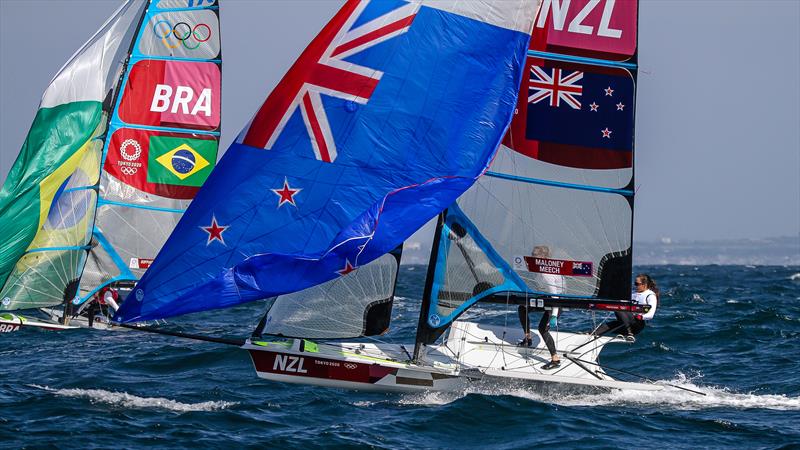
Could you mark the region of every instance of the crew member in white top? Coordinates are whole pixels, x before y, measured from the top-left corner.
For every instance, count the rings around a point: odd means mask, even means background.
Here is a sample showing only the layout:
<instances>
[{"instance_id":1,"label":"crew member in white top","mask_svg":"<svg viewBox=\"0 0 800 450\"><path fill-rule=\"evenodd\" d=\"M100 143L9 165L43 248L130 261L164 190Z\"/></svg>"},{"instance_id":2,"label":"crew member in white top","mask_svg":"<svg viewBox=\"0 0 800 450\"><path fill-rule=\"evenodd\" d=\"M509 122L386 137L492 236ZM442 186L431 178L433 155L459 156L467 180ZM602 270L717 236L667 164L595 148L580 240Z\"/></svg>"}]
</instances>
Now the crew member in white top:
<instances>
[{"instance_id":1,"label":"crew member in white top","mask_svg":"<svg viewBox=\"0 0 800 450\"><path fill-rule=\"evenodd\" d=\"M659 290L654 280L647 274L641 274L636 275L634 286L635 290L631 297L638 305L650 305L649 311L645 314L636 314L626 311L618 311L614 313L618 319L601 325L593 334L602 335L610 331L625 335L626 339L633 339L633 336L639 333L645 328L645 324L647 320L651 320L654 316L657 308L659 295Z\"/></svg>"}]
</instances>

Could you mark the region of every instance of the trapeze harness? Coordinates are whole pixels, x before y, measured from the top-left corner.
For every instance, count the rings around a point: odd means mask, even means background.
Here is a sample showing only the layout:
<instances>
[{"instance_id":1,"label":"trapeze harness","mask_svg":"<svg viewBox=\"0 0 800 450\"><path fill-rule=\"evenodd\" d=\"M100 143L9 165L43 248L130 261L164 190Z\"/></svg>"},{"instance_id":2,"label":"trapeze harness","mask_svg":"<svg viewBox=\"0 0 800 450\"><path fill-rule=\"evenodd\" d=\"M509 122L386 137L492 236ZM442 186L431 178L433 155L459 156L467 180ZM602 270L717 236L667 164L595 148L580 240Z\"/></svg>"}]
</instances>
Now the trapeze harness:
<instances>
[{"instance_id":1,"label":"trapeze harness","mask_svg":"<svg viewBox=\"0 0 800 450\"><path fill-rule=\"evenodd\" d=\"M632 295L632 300L639 305L650 305L650 310L645 314L636 314L626 311L619 311L615 312L616 320L601 325L595 332L596 336L608 333L614 333L626 335L637 335L646 327L646 321L653 319L656 312L658 299L656 295L652 290L648 289L640 293L635 291Z\"/></svg>"}]
</instances>

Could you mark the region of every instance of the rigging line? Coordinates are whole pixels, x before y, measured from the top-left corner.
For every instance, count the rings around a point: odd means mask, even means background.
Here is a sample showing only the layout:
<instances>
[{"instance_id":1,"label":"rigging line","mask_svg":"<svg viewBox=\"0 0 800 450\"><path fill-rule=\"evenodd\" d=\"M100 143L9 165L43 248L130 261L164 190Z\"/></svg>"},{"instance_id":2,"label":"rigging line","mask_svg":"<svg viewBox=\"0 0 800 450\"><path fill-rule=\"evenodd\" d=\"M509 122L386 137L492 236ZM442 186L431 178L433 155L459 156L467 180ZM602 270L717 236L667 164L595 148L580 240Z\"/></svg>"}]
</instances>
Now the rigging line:
<instances>
[{"instance_id":1,"label":"rigging line","mask_svg":"<svg viewBox=\"0 0 800 450\"><path fill-rule=\"evenodd\" d=\"M602 344L595 346L577 356L580 358L586 355L587 354L595 352L597 350L602 348L606 344Z\"/></svg>"},{"instance_id":2,"label":"rigging line","mask_svg":"<svg viewBox=\"0 0 800 450\"><path fill-rule=\"evenodd\" d=\"M625 327L624 323L620 325L599 335L583 344L571 350L573 352L589 344L590 343L594 342L603 336L604 334L613 333L619 330L623 327Z\"/></svg>"},{"instance_id":3,"label":"rigging line","mask_svg":"<svg viewBox=\"0 0 800 450\"><path fill-rule=\"evenodd\" d=\"M26 254L34 253L39 252L58 251L81 250L88 250L92 247L87 245L85 246L65 246L47 247L43 247L31 249L26 252Z\"/></svg>"},{"instance_id":4,"label":"rigging line","mask_svg":"<svg viewBox=\"0 0 800 450\"><path fill-rule=\"evenodd\" d=\"M603 378L595 372L592 371L587 368L579 359L571 357L566 354L565 353L564 357L569 360L588 373L592 375L596 378L600 380L603 380Z\"/></svg>"},{"instance_id":5,"label":"rigging line","mask_svg":"<svg viewBox=\"0 0 800 450\"><path fill-rule=\"evenodd\" d=\"M636 377L654 384L662 384L679 389L705 396L709 395L703 392L702 392L677 385L656 380L624 370L610 367L593 362L582 360L576 358L576 361L597 366L605 370L610 370L625 374Z\"/></svg>"},{"instance_id":6,"label":"rigging line","mask_svg":"<svg viewBox=\"0 0 800 450\"><path fill-rule=\"evenodd\" d=\"M98 206L107 205L111 205L123 207L142 209L153 211L158 211L176 213L182 214L186 211L181 209L165 208L134 204L110 200L100 197L98 199Z\"/></svg>"},{"instance_id":7,"label":"rigging line","mask_svg":"<svg viewBox=\"0 0 800 450\"><path fill-rule=\"evenodd\" d=\"M547 52L532 50L528 50L527 55L529 56L552 60L581 63L591 65L622 68L626 69L635 70L639 67L636 63L611 61L602 59L583 57Z\"/></svg>"},{"instance_id":8,"label":"rigging line","mask_svg":"<svg viewBox=\"0 0 800 450\"><path fill-rule=\"evenodd\" d=\"M112 323L111 325L145 332L183 338L194 340L217 343L241 347L246 343L246 339L236 339L220 338L190 333L158 329L147 326L139 326L122 323Z\"/></svg>"},{"instance_id":9,"label":"rigging line","mask_svg":"<svg viewBox=\"0 0 800 450\"><path fill-rule=\"evenodd\" d=\"M484 175L489 177L540 185L570 189L590 191L595 192L620 194L627 197L635 195L633 191L624 189L612 188L590 185L585 185L573 183L567 183L542 179L526 177L498 172L487 171Z\"/></svg>"}]
</instances>

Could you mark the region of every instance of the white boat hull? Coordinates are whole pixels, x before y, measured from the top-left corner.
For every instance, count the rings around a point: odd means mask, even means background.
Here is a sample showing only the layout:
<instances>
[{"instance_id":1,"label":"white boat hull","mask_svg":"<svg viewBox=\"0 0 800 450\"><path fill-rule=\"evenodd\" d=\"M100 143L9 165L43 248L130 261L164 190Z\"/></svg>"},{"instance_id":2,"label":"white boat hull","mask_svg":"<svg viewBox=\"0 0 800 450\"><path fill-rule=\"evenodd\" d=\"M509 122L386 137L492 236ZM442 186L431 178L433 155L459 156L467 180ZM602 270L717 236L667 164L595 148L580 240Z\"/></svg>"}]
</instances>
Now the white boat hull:
<instances>
[{"instance_id":1,"label":"white boat hull","mask_svg":"<svg viewBox=\"0 0 800 450\"><path fill-rule=\"evenodd\" d=\"M80 315L70 319L69 323L65 325L60 322L62 312L58 309L52 308L40 308L41 312L50 316L45 319L41 319L8 313L0 314L0 333L14 332L18 331L22 328L35 328L53 331L74 330L72 329L89 328L99 330L129 330L129 328L115 326L110 324L107 318L101 315L95 317L91 326L89 326L88 317Z\"/></svg>"},{"instance_id":2,"label":"white boat hull","mask_svg":"<svg viewBox=\"0 0 800 450\"><path fill-rule=\"evenodd\" d=\"M79 327L75 326L69 325L64 325L47 321L42 321L14 314L6 313L0 315L0 333L5 333L18 331L22 328L26 327L43 329L53 331L59 331L69 329L75 329Z\"/></svg>"},{"instance_id":3,"label":"white boat hull","mask_svg":"<svg viewBox=\"0 0 800 450\"><path fill-rule=\"evenodd\" d=\"M332 343L316 344L299 339L277 342L247 341L243 348L249 351L258 376L267 380L370 391L396 392L435 391L458 391L477 383L520 383L534 385L540 388L556 386L560 389L589 390L626 389L645 390L661 390L659 385L623 382L613 379L595 364L602 347L616 338L608 337L596 339L592 335L560 332L553 333L559 355L565 355L559 368L549 371L542 370L541 366L549 360L549 354L538 335L534 335L534 347L521 349L514 344L523 335L500 328L467 322L454 322L444 343L427 347L417 362L410 362L410 347L396 344L348 343Z\"/></svg>"}]
</instances>

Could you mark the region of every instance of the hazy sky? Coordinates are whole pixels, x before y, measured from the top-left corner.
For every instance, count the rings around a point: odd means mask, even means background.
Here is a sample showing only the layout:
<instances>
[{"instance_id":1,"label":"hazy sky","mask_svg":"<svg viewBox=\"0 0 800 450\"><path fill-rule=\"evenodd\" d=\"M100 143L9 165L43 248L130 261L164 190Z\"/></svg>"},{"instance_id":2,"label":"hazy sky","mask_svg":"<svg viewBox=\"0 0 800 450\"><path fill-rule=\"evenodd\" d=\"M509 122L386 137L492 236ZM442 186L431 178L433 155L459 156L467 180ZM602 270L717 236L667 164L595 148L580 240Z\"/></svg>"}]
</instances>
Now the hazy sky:
<instances>
[{"instance_id":1,"label":"hazy sky","mask_svg":"<svg viewBox=\"0 0 800 450\"><path fill-rule=\"evenodd\" d=\"M800 234L800 1L708 1L642 0L640 8L640 66L637 113L636 162L637 187L635 233L636 240L650 240L668 236L677 239L750 238ZM0 180L4 181L24 139L46 85L58 69L119 4L112 0L0 0ZM222 22L223 44L223 138L223 151L311 39L341 4L341 0L223 0Z\"/></svg>"}]
</instances>

